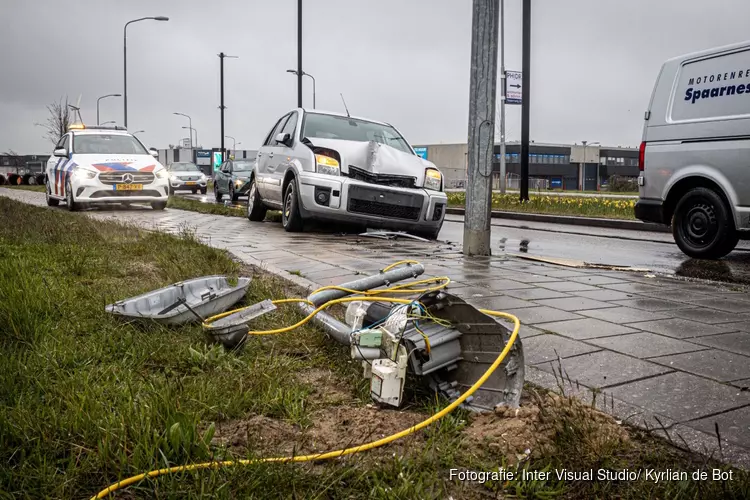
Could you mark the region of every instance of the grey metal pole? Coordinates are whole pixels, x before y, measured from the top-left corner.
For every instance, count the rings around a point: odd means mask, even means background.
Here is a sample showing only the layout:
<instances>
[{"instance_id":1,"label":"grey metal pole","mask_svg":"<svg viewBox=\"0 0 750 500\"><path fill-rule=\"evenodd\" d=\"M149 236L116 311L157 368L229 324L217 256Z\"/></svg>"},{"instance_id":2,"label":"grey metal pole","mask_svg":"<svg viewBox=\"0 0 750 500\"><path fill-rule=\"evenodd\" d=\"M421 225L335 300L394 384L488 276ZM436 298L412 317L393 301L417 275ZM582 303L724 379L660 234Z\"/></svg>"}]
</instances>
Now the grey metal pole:
<instances>
[{"instance_id":1,"label":"grey metal pole","mask_svg":"<svg viewBox=\"0 0 750 500\"><path fill-rule=\"evenodd\" d=\"M496 108L495 103L496 99L499 11L496 0L473 0L469 119L468 141L468 177L463 242L463 252L467 255L490 255L490 220L492 185L492 161L493 157Z\"/></svg>"},{"instance_id":2,"label":"grey metal pole","mask_svg":"<svg viewBox=\"0 0 750 500\"><path fill-rule=\"evenodd\" d=\"M308 74L307 75L312 79L313 85L313 109L316 109L316 84L315 79L312 75Z\"/></svg>"},{"instance_id":3,"label":"grey metal pole","mask_svg":"<svg viewBox=\"0 0 750 500\"><path fill-rule=\"evenodd\" d=\"M529 156L530 102L530 61L531 39L531 0L523 0L522 39L522 113L521 136L521 170L520 201L529 201Z\"/></svg>"},{"instance_id":4,"label":"grey metal pole","mask_svg":"<svg viewBox=\"0 0 750 500\"><path fill-rule=\"evenodd\" d=\"M587 141L582 141L583 149L583 161L581 165L579 189L582 193L585 189L585 180L586 158L586 151Z\"/></svg>"},{"instance_id":5,"label":"grey metal pole","mask_svg":"<svg viewBox=\"0 0 750 500\"><path fill-rule=\"evenodd\" d=\"M506 194L506 177L507 173L506 158L505 119L506 92L507 80L506 81L504 58L505 39L504 34L505 29L504 16L504 0L500 0L500 63L501 85L500 122L500 188L501 194Z\"/></svg>"},{"instance_id":6,"label":"grey metal pole","mask_svg":"<svg viewBox=\"0 0 750 500\"><path fill-rule=\"evenodd\" d=\"M127 108L127 28L129 24L146 20L167 21L170 19L165 16L156 16L154 17L144 17L129 21L124 25L123 34L123 66L124 64L123 73L124 78L123 87L123 106L124 104L123 121L124 126L127 130L128 123Z\"/></svg>"},{"instance_id":7,"label":"grey metal pole","mask_svg":"<svg viewBox=\"0 0 750 500\"><path fill-rule=\"evenodd\" d=\"M220 127L221 137L221 159L223 164L225 159L224 138L224 71L224 59L225 55L222 51L219 55L220 59L220 119L221 123Z\"/></svg>"},{"instance_id":8,"label":"grey metal pole","mask_svg":"<svg viewBox=\"0 0 750 500\"><path fill-rule=\"evenodd\" d=\"M297 11L298 19L297 33L298 51L298 66L297 70L298 84L298 107L302 108L303 104L302 89L303 72L302 65L302 0L298 0L298 13Z\"/></svg>"}]
</instances>

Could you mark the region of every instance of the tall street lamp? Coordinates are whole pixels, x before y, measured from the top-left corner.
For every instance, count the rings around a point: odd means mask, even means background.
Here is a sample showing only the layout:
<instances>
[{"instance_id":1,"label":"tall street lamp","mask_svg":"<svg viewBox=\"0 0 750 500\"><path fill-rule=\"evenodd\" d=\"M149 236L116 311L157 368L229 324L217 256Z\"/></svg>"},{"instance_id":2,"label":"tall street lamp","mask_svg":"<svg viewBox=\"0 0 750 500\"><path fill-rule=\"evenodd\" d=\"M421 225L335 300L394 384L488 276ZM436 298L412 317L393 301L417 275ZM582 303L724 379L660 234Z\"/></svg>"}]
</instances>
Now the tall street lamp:
<instances>
[{"instance_id":1,"label":"tall street lamp","mask_svg":"<svg viewBox=\"0 0 750 500\"><path fill-rule=\"evenodd\" d=\"M107 121L101 124L102 125L113 124L117 123L114 121Z\"/></svg>"},{"instance_id":2,"label":"tall street lamp","mask_svg":"<svg viewBox=\"0 0 750 500\"><path fill-rule=\"evenodd\" d=\"M134 132L131 134L134 135L141 133L145 133L145 130L139 130Z\"/></svg>"},{"instance_id":3,"label":"tall street lamp","mask_svg":"<svg viewBox=\"0 0 750 500\"><path fill-rule=\"evenodd\" d=\"M99 108L100 100L109 97L121 97L121 94L117 93L113 94L110 94L102 96L97 99L97 108L96 106L97 114L97 125L101 124L100 123L100 117Z\"/></svg>"},{"instance_id":4,"label":"tall street lamp","mask_svg":"<svg viewBox=\"0 0 750 500\"><path fill-rule=\"evenodd\" d=\"M190 129L191 131L191 148L192 150L193 141L192 137L193 131L195 134L195 143L194 143L196 147L199 147L198 139L197 134L197 130L189 126L184 126L181 128L186 129Z\"/></svg>"},{"instance_id":5,"label":"tall street lamp","mask_svg":"<svg viewBox=\"0 0 750 500\"><path fill-rule=\"evenodd\" d=\"M315 78L310 74L303 71L302 74L303 76L307 76L311 78L313 85L313 109L316 109L316 87ZM298 71L296 70L290 69L286 72L297 75Z\"/></svg>"},{"instance_id":6,"label":"tall street lamp","mask_svg":"<svg viewBox=\"0 0 750 500\"><path fill-rule=\"evenodd\" d=\"M225 161L225 151L224 140L225 136L224 131L224 112L225 108L224 101L224 58L238 58L238 56L231 56L222 52L218 54L220 61L220 114L221 152L221 161Z\"/></svg>"},{"instance_id":7,"label":"tall street lamp","mask_svg":"<svg viewBox=\"0 0 750 500\"><path fill-rule=\"evenodd\" d=\"M235 151L236 149L236 141L234 137L233 136L225 135L225 138L228 138L233 140L233 146L232 150Z\"/></svg>"},{"instance_id":8,"label":"tall street lamp","mask_svg":"<svg viewBox=\"0 0 750 500\"><path fill-rule=\"evenodd\" d=\"M129 21L124 25L123 36L123 48L124 80L124 92L123 90L124 111L123 122L126 129L128 124L127 115L127 28L129 24L146 20L167 21L170 19L165 16L157 16L155 17L145 17Z\"/></svg>"},{"instance_id":9,"label":"tall street lamp","mask_svg":"<svg viewBox=\"0 0 750 500\"><path fill-rule=\"evenodd\" d=\"M183 113L175 112L172 114L187 117L189 121L189 128L191 129L190 140L190 144L191 150L193 147L192 134L192 130L195 130L192 128L192 124L191 117L188 115Z\"/></svg>"}]
</instances>

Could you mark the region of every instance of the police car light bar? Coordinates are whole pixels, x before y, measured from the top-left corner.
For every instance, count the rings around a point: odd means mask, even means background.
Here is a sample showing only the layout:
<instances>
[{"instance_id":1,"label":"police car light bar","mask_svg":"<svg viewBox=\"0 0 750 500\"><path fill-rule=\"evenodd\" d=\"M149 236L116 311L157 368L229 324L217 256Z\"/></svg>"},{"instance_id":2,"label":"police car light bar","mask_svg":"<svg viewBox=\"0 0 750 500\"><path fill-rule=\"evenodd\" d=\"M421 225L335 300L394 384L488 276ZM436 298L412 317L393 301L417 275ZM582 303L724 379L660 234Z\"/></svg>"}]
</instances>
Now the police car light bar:
<instances>
[{"instance_id":1,"label":"police car light bar","mask_svg":"<svg viewBox=\"0 0 750 500\"><path fill-rule=\"evenodd\" d=\"M83 124L73 124L68 127L68 130L124 130L128 130L122 126L86 126Z\"/></svg>"}]
</instances>

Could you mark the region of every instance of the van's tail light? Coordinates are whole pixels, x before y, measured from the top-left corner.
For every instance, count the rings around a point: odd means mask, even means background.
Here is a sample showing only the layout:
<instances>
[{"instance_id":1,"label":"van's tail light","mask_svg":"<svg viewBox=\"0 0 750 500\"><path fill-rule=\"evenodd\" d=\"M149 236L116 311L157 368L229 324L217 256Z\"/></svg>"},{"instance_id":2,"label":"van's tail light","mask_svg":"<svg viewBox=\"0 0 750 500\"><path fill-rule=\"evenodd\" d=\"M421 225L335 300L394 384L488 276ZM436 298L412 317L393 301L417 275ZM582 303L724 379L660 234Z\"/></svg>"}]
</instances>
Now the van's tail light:
<instances>
[{"instance_id":1,"label":"van's tail light","mask_svg":"<svg viewBox=\"0 0 750 500\"><path fill-rule=\"evenodd\" d=\"M639 158L638 163L639 169L640 171L644 171L645 165L645 156L646 142L642 142L639 149Z\"/></svg>"}]
</instances>

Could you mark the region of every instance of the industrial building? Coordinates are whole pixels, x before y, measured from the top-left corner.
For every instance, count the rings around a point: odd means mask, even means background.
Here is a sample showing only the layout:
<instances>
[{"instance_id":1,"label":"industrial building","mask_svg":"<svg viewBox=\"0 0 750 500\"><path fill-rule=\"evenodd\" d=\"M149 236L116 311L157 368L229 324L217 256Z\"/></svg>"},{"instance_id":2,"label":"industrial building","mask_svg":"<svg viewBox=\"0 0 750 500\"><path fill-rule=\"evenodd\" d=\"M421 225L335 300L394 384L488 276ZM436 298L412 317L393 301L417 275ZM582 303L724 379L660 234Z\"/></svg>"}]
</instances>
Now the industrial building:
<instances>
[{"instance_id":1,"label":"industrial building","mask_svg":"<svg viewBox=\"0 0 750 500\"><path fill-rule=\"evenodd\" d=\"M639 175L638 162L638 148L606 147L595 145L564 145L531 143L529 150L529 176L532 180L531 187L535 189L597 190L597 170L601 186L606 187L609 179L614 175L629 178L635 178ZM437 165L444 174L446 188L462 188L466 185L468 161L468 144L438 144L414 146L422 156ZM519 142L506 143L506 172L509 188L517 187L520 177L520 153L521 147ZM494 148L493 167L493 189L500 188L500 145L496 144Z\"/></svg>"}]
</instances>

